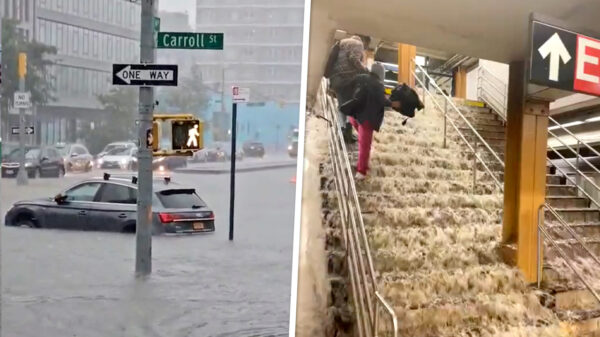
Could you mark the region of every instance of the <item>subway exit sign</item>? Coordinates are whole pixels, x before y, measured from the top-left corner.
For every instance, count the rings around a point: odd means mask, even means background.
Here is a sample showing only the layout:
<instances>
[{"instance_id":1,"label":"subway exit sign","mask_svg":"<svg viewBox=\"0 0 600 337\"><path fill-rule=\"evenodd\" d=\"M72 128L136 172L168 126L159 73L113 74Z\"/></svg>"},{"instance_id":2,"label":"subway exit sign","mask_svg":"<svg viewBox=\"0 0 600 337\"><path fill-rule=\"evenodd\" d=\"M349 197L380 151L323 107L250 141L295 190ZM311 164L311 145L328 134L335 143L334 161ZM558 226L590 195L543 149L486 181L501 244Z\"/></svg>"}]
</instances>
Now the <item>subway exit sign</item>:
<instances>
[{"instance_id":1,"label":"subway exit sign","mask_svg":"<svg viewBox=\"0 0 600 337\"><path fill-rule=\"evenodd\" d=\"M224 45L224 33L197 33L175 32L159 32L157 38L157 47L161 49L199 49L218 50L222 50Z\"/></svg>"}]
</instances>

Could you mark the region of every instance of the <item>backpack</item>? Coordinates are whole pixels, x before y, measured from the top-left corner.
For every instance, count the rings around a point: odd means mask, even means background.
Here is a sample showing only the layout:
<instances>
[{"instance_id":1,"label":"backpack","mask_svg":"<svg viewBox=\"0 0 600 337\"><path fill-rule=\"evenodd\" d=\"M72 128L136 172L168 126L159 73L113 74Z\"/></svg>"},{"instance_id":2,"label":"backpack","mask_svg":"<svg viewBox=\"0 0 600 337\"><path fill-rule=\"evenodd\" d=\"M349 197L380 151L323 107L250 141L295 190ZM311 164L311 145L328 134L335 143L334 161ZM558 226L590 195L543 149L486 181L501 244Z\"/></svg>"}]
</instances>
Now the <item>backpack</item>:
<instances>
[{"instance_id":1,"label":"backpack","mask_svg":"<svg viewBox=\"0 0 600 337\"><path fill-rule=\"evenodd\" d=\"M340 43L338 40L332 47L329 54L326 65L324 75L324 77L329 79L333 73L334 67L338 57L340 49Z\"/></svg>"},{"instance_id":2,"label":"backpack","mask_svg":"<svg viewBox=\"0 0 600 337\"><path fill-rule=\"evenodd\" d=\"M417 93L405 83L394 88L390 96L390 100L395 101L400 101L402 105L399 112L403 115L411 118L415 116L415 110L422 110L424 107L423 103L420 100Z\"/></svg>"}]
</instances>

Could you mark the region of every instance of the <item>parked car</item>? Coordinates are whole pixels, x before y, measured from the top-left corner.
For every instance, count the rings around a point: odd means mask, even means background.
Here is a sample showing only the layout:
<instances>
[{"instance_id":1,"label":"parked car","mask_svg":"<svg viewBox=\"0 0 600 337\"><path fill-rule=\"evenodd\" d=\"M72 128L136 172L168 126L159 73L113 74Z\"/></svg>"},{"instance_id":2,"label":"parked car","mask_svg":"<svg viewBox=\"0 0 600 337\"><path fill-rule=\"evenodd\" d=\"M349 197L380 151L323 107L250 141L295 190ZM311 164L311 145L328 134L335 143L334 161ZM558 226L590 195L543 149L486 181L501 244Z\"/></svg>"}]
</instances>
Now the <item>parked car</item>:
<instances>
[{"instance_id":1,"label":"parked car","mask_svg":"<svg viewBox=\"0 0 600 337\"><path fill-rule=\"evenodd\" d=\"M231 160L231 142L219 142L218 145L218 149L220 150L219 157L220 155L220 160L224 161ZM236 160L240 161L243 160L244 156L243 149L241 149L239 145L237 146L236 147Z\"/></svg>"},{"instance_id":2,"label":"parked car","mask_svg":"<svg viewBox=\"0 0 600 337\"><path fill-rule=\"evenodd\" d=\"M290 157L295 157L297 156L298 148L298 139L299 133L298 129L294 129L290 135L289 138L289 142L287 150Z\"/></svg>"},{"instance_id":3,"label":"parked car","mask_svg":"<svg viewBox=\"0 0 600 337\"><path fill-rule=\"evenodd\" d=\"M107 144L101 152L97 154L95 158L97 167L100 168L100 164L99 161L109 152L117 148L135 148L137 147L135 143L128 141L123 141L119 142L115 142Z\"/></svg>"},{"instance_id":4,"label":"parked car","mask_svg":"<svg viewBox=\"0 0 600 337\"><path fill-rule=\"evenodd\" d=\"M250 157L260 157L260 158L264 157L265 153L264 144L258 141L248 141L243 144L243 152L245 156Z\"/></svg>"},{"instance_id":5,"label":"parked car","mask_svg":"<svg viewBox=\"0 0 600 337\"><path fill-rule=\"evenodd\" d=\"M93 166L93 158L86 147L80 144L68 144L60 143L56 145L56 147L62 155L64 162L66 172L75 171L83 171L87 172L92 170Z\"/></svg>"},{"instance_id":6,"label":"parked car","mask_svg":"<svg viewBox=\"0 0 600 337\"><path fill-rule=\"evenodd\" d=\"M190 159L191 162L214 162L219 161L222 157L224 161L225 153L220 148L220 143L211 143L204 148L200 150L195 152L194 154Z\"/></svg>"},{"instance_id":7,"label":"parked car","mask_svg":"<svg viewBox=\"0 0 600 337\"><path fill-rule=\"evenodd\" d=\"M103 178L88 179L80 182L53 197L17 202L5 215L5 225L35 228L52 228L123 232L136 233L137 179L112 177L106 174ZM153 180L152 217L152 234L171 233L197 233L214 231L214 213L192 188L179 185L166 178Z\"/></svg>"},{"instance_id":8,"label":"parked car","mask_svg":"<svg viewBox=\"0 0 600 337\"><path fill-rule=\"evenodd\" d=\"M153 170L157 170L161 171L177 169L178 168L187 166L187 157L183 156L168 156L166 157L157 157L153 158Z\"/></svg>"},{"instance_id":9,"label":"parked car","mask_svg":"<svg viewBox=\"0 0 600 337\"><path fill-rule=\"evenodd\" d=\"M56 148L47 146L38 147L34 146L27 146L25 149L25 164L24 164L28 177L32 178L43 177L59 177L64 176L65 172L64 162L62 157ZM2 159L1 170L1 177L16 177L20 168L20 149L17 148L11 151L6 157Z\"/></svg>"},{"instance_id":10,"label":"parked car","mask_svg":"<svg viewBox=\"0 0 600 337\"><path fill-rule=\"evenodd\" d=\"M116 147L105 154L102 158L98 159L97 163L101 169L114 169L131 170L137 168L137 147Z\"/></svg>"}]
</instances>

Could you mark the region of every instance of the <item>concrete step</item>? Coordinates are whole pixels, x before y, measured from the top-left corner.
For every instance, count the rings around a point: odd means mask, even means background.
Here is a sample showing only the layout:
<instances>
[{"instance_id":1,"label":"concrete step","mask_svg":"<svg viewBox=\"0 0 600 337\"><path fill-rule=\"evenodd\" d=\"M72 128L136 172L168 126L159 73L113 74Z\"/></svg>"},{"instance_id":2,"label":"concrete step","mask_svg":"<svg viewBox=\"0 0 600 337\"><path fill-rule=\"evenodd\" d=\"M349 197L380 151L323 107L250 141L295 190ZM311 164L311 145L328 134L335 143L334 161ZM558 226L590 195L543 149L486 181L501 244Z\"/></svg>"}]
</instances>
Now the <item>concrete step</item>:
<instances>
[{"instance_id":1,"label":"concrete step","mask_svg":"<svg viewBox=\"0 0 600 337\"><path fill-rule=\"evenodd\" d=\"M498 116L494 113L488 108L472 108L468 109L461 109L461 113L467 117L467 116L472 117L480 117L486 119L491 119L493 120L498 119Z\"/></svg>"},{"instance_id":2,"label":"concrete step","mask_svg":"<svg viewBox=\"0 0 600 337\"><path fill-rule=\"evenodd\" d=\"M555 210L564 221L568 223L579 223L600 222L600 210L592 208L584 208L555 208ZM545 212L545 219L549 221L557 221L554 215L550 212Z\"/></svg>"},{"instance_id":3,"label":"concrete step","mask_svg":"<svg viewBox=\"0 0 600 337\"><path fill-rule=\"evenodd\" d=\"M557 240L555 241L567 258L577 261L581 259L589 260L591 257L589 253L574 239L567 240ZM555 260L558 261L564 261L562 257L554 247L553 245L546 244L544 248L544 260L549 261ZM590 250L590 252L596 256L600 256L600 239L581 238L586 247ZM555 281L554 288L567 287L564 281L559 283ZM593 264L593 268L597 268L597 264L592 261L589 262ZM565 277L560 277L555 280L565 280ZM574 274L572 277L578 278Z\"/></svg>"},{"instance_id":4,"label":"concrete step","mask_svg":"<svg viewBox=\"0 0 600 337\"><path fill-rule=\"evenodd\" d=\"M494 125L476 124L472 124L472 125L476 130L481 131L498 132L505 133L506 131L506 127L502 125ZM466 125L459 125L459 127L466 127Z\"/></svg>"},{"instance_id":5,"label":"concrete step","mask_svg":"<svg viewBox=\"0 0 600 337\"><path fill-rule=\"evenodd\" d=\"M592 222L591 223L579 224L569 224L568 227L574 231L578 236L582 238L586 237L590 238L595 237L600 238L600 223ZM573 237L569 231L562 225L558 222L549 222L545 224L548 232L552 235L554 239L572 239Z\"/></svg>"},{"instance_id":6,"label":"concrete step","mask_svg":"<svg viewBox=\"0 0 600 337\"><path fill-rule=\"evenodd\" d=\"M549 184L556 185L560 185L565 183L566 179L564 176L558 175L547 174L546 177L546 183Z\"/></svg>"},{"instance_id":7,"label":"concrete step","mask_svg":"<svg viewBox=\"0 0 600 337\"><path fill-rule=\"evenodd\" d=\"M498 132L482 130L477 130L477 127L476 130L484 139L500 139L505 140L506 138L505 132ZM471 129L467 127L460 127L459 130L464 134L474 134L472 129Z\"/></svg>"},{"instance_id":8,"label":"concrete step","mask_svg":"<svg viewBox=\"0 0 600 337\"><path fill-rule=\"evenodd\" d=\"M484 136L484 140L491 146L495 146L504 148L505 146L506 141L503 137L502 139L486 138ZM481 140L470 132L463 135L469 140L469 142L473 144L476 140L477 143L481 143Z\"/></svg>"},{"instance_id":9,"label":"concrete step","mask_svg":"<svg viewBox=\"0 0 600 337\"><path fill-rule=\"evenodd\" d=\"M469 106L461 105L463 106L459 106L459 110L460 108L461 112L470 113L492 113L492 109L486 106L482 107L474 106Z\"/></svg>"},{"instance_id":10,"label":"concrete step","mask_svg":"<svg viewBox=\"0 0 600 337\"><path fill-rule=\"evenodd\" d=\"M475 127L476 126L486 125L487 126L502 126L504 125L503 121L496 119L492 119L484 117L475 116L471 116L469 115L470 116L465 116L469 122L470 123ZM462 122L462 118L459 119L461 120L457 120L457 121Z\"/></svg>"},{"instance_id":11,"label":"concrete step","mask_svg":"<svg viewBox=\"0 0 600 337\"><path fill-rule=\"evenodd\" d=\"M570 290L558 292L555 295L555 302L556 306L555 309L560 310L589 310L600 309L599 305L597 301L590 291L586 289L577 289L573 290Z\"/></svg>"},{"instance_id":12,"label":"concrete step","mask_svg":"<svg viewBox=\"0 0 600 337\"><path fill-rule=\"evenodd\" d=\"M546 187L546 196L576 196L577 194L577 187L573 186L563 185L559 185L547 184Z\"/></svg>"},{"instance_id":13,"label":"concrete step","mask_svg":"<svg viewBox=\"0 0 600 337\"><path fill-rule=\"evenodd\" d=\"M589 199L584 197L568 196L546 196L546 202L554 208L564 209L565 208L578 208L580 209L585 208L589 208L590 204Z\"/></svg>"}]
</instances>

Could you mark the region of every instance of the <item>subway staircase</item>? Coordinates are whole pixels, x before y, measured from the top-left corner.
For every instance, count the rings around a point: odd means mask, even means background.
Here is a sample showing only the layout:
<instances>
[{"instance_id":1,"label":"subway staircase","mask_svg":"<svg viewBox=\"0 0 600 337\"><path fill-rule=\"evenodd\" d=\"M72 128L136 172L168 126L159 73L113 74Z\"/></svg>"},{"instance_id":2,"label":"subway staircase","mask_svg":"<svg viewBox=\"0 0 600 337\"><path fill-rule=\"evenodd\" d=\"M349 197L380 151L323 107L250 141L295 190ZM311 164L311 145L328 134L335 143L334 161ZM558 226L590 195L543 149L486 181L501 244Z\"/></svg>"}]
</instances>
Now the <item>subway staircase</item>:
<instances>
[{"instance_id":1,"label":"subway staircase","mask_svg":"<svg viewBox=\"0 0 600 337\"><path fill-rule=\"evenodd\" d=\"M562 321L574 322L577 329L576 336L600 336L600 307L591 294L565 264L552 246L547 244L545 248L545 262L543 268L542 288L549 296L542 298L542 303L547 307L552 309ZM567 180L566 176L557 171L556 167L549 164L547 168L546 183L546 203L553 207L556 211L581 238L596 256L600 256L600 211L594 207L589 198L582 196L577 187ZM468 106L465 102L460 102L462 111L473 126L494 149L503 161L506 138L504 121L489 108ZM546 227L560 248L572 259L578 269L596 280L594 287L595 291L600 291L600 272L597 266L550 212L545 212L546 222ZM484 156L487 162L494 166L496 162L489 156ZM503 173L495 166L499 179L503 180Z\"/></svg>"},{"instance_id":2,"label":"subway staircase","mask_svg":"<svg viewBox=\"0 0 600 337\"><path fill-rule=\"evenodd\" d=\"M387 112L381 132L375 133L369 178L357 183L358 194L371 247L384 296L390 300L399 319L401 336L570 336L551 309L543 305L544 294L527 285L516 268L504 263L497 252L501 235L502 195L491 180L479 171L473 184L472 171L474 162L451 130L447 149L443 147L443 114L430 108L403 126L401 117L396 112ZM503 150L504 142L501 123L481 109L469 117L487 131L493 146Z\"/></svg>"}]
</instances>

